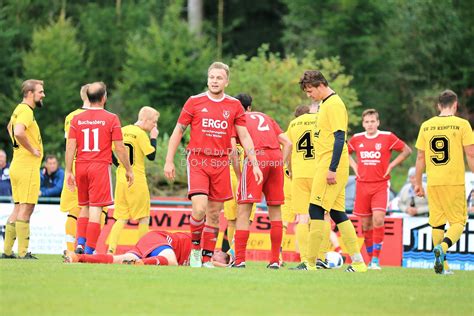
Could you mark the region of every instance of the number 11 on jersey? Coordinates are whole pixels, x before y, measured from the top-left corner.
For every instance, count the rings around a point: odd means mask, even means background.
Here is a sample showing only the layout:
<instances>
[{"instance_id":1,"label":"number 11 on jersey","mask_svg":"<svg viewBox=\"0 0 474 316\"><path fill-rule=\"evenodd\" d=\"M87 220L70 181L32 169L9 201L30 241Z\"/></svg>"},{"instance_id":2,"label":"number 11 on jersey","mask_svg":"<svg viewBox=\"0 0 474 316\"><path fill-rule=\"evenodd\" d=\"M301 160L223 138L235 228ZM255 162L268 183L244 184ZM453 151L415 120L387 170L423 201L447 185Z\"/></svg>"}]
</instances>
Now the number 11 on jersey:
<instances>
[{"instance_id":1,"label":"number 11 on jersey","mask_svg":"<svg viewBox=\"0 0 474 316\"><path fill-rule=\"evenodd\" d=\"M84 135L84 147L82 151L85 152L99 152L99 129L95 128L91 130L87 128L82 130L82 131ZM93 147L94 148L90 149L90 131L92 132L93 140Z\"/></svg>"}]
</instances>

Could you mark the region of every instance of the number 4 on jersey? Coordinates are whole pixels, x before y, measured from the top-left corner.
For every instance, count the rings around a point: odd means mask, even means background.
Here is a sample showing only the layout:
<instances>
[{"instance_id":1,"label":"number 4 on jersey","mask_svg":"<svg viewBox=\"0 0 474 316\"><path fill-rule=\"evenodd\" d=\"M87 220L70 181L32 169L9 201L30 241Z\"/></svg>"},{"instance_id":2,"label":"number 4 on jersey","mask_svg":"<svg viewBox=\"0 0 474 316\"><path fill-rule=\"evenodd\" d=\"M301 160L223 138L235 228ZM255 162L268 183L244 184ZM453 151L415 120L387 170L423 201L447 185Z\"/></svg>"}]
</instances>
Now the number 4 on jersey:
<instances>
[{"instance_id":1,"label":"number 4 on jersey","mask_svg":"<svg viewBox=\"0 0 474 316\"><path fill-rule=\"evenodd\" d=\"M315 157L314 152L314 147L311 141L311 131L306 131L298 140L296 146L297 153L298 152L303 152L303 156L305 160L312 159L316 158Z\"/></svg>"}]
</instances>

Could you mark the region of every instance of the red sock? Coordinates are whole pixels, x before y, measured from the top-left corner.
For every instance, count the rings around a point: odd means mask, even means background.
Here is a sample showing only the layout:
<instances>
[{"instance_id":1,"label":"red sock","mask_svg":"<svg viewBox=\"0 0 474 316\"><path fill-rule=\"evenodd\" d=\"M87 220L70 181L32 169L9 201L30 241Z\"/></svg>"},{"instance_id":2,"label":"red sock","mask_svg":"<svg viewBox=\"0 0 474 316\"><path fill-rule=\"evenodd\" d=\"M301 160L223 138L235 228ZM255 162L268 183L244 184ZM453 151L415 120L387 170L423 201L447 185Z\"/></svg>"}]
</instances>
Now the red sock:
<instances>
[{"instance_id":1,"label":"red sock","mask_svg":"<svg viewBox=\"0 0 474 316\"><path fill-rule=\"evenodd\" d=\"M368 256L371 258L372 258L373 254L373 229L365 231L363 231L364 241L364 242Z\"/></svg>"},{"instance_id":2,"label":"red sock","mask_svg":"<svg viewBox=\"0 0 474 316\"><path fill-rule=\"evenodd\" d=\"M192 215L190 218L190 229L192 240L192 249L196 250L200 250L201 248L200 244L201 242L201 238L204 226L204 218L200 220L195 219Z\"/></svg>"},{"instance_id":3,"label":"red sock","mask_svg":"<svg viewBox=\"0 0 474 316\"><path fill-rule=\"evenodd\" d=\"M113 255L107 254L101 254L89 255L81 254L83 255L78 255L79 259L79 262L90 263L98 263L109 264L113 263Z\"/></svg>"},{"instance_id":4,"label":"red sock","mask_svg":"<svg viewBox=\"0 0 474 316\"><path fill-rule=\"evenodd\" d=\"M95 249L96 247L97 241L101 231L100 223L90 222L89 223L87 227L86 240L86 247L91 247L89 248Z\"/></svg>"},{"instance_id":5,"label":"red sock","mask_svg":"<svg viewBox=\"0 0 474 316\"><path fill-rule=\"evenodd\" d=\"M373 231L374 231L373 235L374 249L373 256L378 258L380 255L384 238L385 227L383 226L381 227L374 227Z\"/></svg>"},{"instance_id":6,"label":"red sock","mask_svg":"<svg viewBox=\"0 0 474 316\"><path fill-rule=\"evenodd\" d=\"M280 249L282 242L282 237L283 233L282 229L283 225L281 220L279 221L271 221L270 240L271 238L271 258L270 263L279 263L279 259Z\"/></svg>"},{"instance_id":7,"label":"red sock","mask_svg":"<svg viewBox=\"0 0 474 316\"><path fill-rule=\"evenodd\" d=\"M339 246L335 248L334 251L340 254L342 253L342 248Z\"/></svg>"},{"instance_id":8,"label":"red sock","mask_svg":"<svg viewBox=\"0 0 474 316\"><path fill-rule=\"evenodd\" d=\"M235 264L237 265L243 262L245 262L246 258L246 248L249 236L249 230L236 230L234 235L235 247Z\"/></svg>"},{"instance_id":9,"label":"red sock","mask_svg":"<svg viewBox=\"0 0 474 316\"><path fill-rule=\"evenodd\" d=\"M203 262L206 262L211 261L214 251L218 235L219 229L219 228L206 225L205 224L203 231L202 237L203 243L202 256L203 254Z\"/></svg>"},{"instance_id":10,"label":"red sock","mask_svg":"<svg viewBox=\"0 0 474 316\"><path fill-rule=\"evenodd\" d=\"M85 246L86 235L88 223L89 221L88 217L80 217L77 219L76 226L77 224L76 235L76 241L83 241L85 243L81 245L84 246ZM81 244L80 242L78 243Z\"/></svg>"},{"instance_id":11,"label":"red sock","mask_svg":"<svg viewBox=\"0 0 474 316\"><path fill-rule=\"evenodd\" d=\"M143 263L146 265L168 265L168 260L166 257L162 256L153 256L155 257L151 257L142 259Z\"/></svg>"}]
</instances>

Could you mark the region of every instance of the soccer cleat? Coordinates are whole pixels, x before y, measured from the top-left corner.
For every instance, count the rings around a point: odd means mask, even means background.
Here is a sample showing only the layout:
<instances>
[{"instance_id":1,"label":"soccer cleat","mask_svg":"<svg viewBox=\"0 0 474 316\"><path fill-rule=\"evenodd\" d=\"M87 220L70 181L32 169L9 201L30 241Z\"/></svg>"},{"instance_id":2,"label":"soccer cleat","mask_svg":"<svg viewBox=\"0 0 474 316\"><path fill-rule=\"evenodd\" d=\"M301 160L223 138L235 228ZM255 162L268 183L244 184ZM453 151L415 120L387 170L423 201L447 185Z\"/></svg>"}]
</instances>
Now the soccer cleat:
<instances>
[{"instance_id":1,"label":"soccer cleat","mask_svg":"<svg viewBox=\"0 0 474 316\"><path fill-rule=\"evenodd\" d=\"M24 255L26 256L20 257L17 258L20 259L24 259L28 260L31 259L38 260L38 258L32 255L31 252L28 252Z\"/></svg>"},{"instance_id":2,"label":"soccer cleat","mask_svg":"<svg viewBox=\"0 0 474 316\"><path fill-rule=\"evenodd\" d=\"M381 270L381 267L379 263L379 259L377 257L373 257L371 261L368 266L368 269L377 270Z\"/></svg>"},{"instance_id":3,"label":"soccer cleat","mask_svg":"<svg viewBox=\"0 0 474 316\"><path fill-rule=\"evenodd\" d=\"M192 249L190 253L189 262L190 267L197 268L203 267L202 266L202 257L201 250Z\"/></svg>"},{"instance_id":4,"label":"soccer cleat","mask_svg":"<svg viewBox=\"0 0 474 316\"><path fill-rule=\"evenodd\" d=\"M236 264L235 262L231 264L230 267L233 268L246 268L246 263L244 262L240 262L242 263Z\"/></svg>"},{"instance_id":5,"label":"soccer cleat","mask_svg":"<svg viewBox=\"0 0 474 316\"><path fill-rule=\"evenodd\" d=\"M274 263L269 263L267 266L268 269L276 269L274 270L280 269L280 266L278 262L272 262Z\"/></svg>"},{"instance_id":6,"label":"soccer cleat","mask_svg":"<svg viewBox=\"0 0 474 316\"><path fill-rule=\"evenodd\" d=\"M439 274L443 274L444 268L444 257L445 255L441 246L442 245L438 245L434 247L433 252L435 257L434 266L435 273Z\"/></svg>"},{"instance_id":7,"label":"soccer cleat","mask_svg":"<svg viewBox=\"0 0 474 316\"><path fill-rule=\"evenodd\" d=\"M447 270L445 268L441 274L446 275L452 275L455 273L451 270Z\"/></svg>"},{"instance_id":8,"label":"soccer cleat","mask_svg":"<svg viewBox=\"0 0 474 316\"><path fill-rule=\"evenodd\" d=\"M2 253L2 256L1 254L0 259L17 259L16 255L12 252L11 255L7 255L4 253Z\"/></svg>"},{"instance_id":9,"label":"soccer cleat","mask_svg":"<svg viewBox=\"0 0 474 316\"><path fill-rule=\"evenodd\" d=\"M327 260L325 259L324 261L320 259L317 259L316 266L317 269L331 269L331 268Z\"/></svg>"},{"instance_id":10,"label":"soccer cleat","mask_svg":"<svg viewBox=\"0 0 474 316\"><path fill-rule=\"evenodd\" d=\"M214 264L210 261L205 261L207 262L202 263L202 267L207 268L215 268Z\"/></svg>"},{"instance_id":11,"label":"soccer cleat","mask_svg":"<svg viewBox=\"0 0 474 316\"><path fill-rule=\"evenodd\" d=\"M63 260L64 258L63 262L66 263L75 263L79 262L79 258L77 254L74 252L67 250L64 251Z\"/></svg>"},{"instance_id":12,"label":"soccer cleat","mask_svg":"<svg viewBox=\"0 0 474 316\"><path fill-rule=\"evenodd\" d=\"M75 253L78 254L84 254L84 247L82 245L78 245L75 250Z\"/></svg>"},{"instance_id":13,"label":"soccer cleat","mask_svg":"<svg viewBox=\"0 0 474 316\"><path fill-rule=\"evenodd\" d=\"M304 262L302 262L295 267L292 267L288 269L290 270L308 270L307 264Z\"/></svg>"},{"instance_id":14,"label":"soccer cleat","mask_svg":"<svg viewBox=\"0 0 474 316\"><path fill-rule=\"evenodd\" d=\"M367 267L365 263L363 262L354 262L346 268L345 272L359 272L359 273L363 272L367 272Z\"/></svg>"}]
</instances>

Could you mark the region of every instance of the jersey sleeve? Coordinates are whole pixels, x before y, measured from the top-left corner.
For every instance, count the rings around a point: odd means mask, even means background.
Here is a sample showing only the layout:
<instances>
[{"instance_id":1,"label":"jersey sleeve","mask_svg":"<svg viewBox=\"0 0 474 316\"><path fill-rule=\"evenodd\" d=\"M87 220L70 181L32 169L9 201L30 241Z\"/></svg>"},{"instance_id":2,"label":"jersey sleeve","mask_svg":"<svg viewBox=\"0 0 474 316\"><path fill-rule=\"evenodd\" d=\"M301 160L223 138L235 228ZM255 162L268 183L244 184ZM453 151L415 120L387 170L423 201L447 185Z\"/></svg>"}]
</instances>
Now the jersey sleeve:
<instances>
[{"instance_id":1,"label":"jersey sleeve","mask_svg":"<svg viewBox=\"0 0 474 316\"><path fill-rule=\"evenodd\" d=\"M347 132L347 119L346 121L347 115L345 109L342 103L337 103L333 105L335 106L331 106L328 114L328 118L330 123L331 132L335 132L339 130L342 131Z\"/></svg>"},{"instance_id":2,"label":"jersey sleeve","mask_svg":"<svg viewBox=\"0 0 474 316\"><path fill-rule=\"evenodd\" d=\"M423 129L425 128L423 123L423 125L420 128L419 132L415 146L418 150L426 151L425 150L425 142Z\"/></svg>"},{"instance_id":3,"label":"jersey sleeve","mask_svg":"<svg viewBox=\"0 0 474 316\"><path fill-rule=\"evenodd\" d=\"M390 133L389 138L389 148L390 150L394 150L400 152L404 149L405 145L406 144L395 135L396 134Z\"/></svg>"},{"instance_id":4,"label":"jersey sleeve","mask_svg":"<svg viewBox=\"0 0 474 316\"><path fill-rule=\"evenodd\" d=\"M242 126L246 126L246 118L245 113L243 108L239 103L239 105L237 108L237 112L235 116L234 123L236 125Z\"/></svg>"},{"instance_id":5,"label":"jersey sleeve","mask_svg":"<svg viewBox=\"0 0 474 316\"><path fill-rule=\"evenodd\" d=\"M70 127L68 133L68 139L76 139L77 137L77 131L76 124L76 120L72 119L70 123Z\"/></svg>"},{"instance_id":6,"label":"jersey sleeve","mask_svg":"<svg viewBox=\"0 0 474 316\"><path fill-rule=\"evenodd\" d=\"M189 98L186 102L181 111L180 115L178 119L178 123L186 126L190 124L194 115L193 112L193 105L192 98Z\"/></svg>"},{"instance_id":7,"label":"jersey sleeve","mask_svg":"<svg viewBox=\"0 0 474 316\"><path fill-rule=\"evenodd\" d=\"M25 126L27 128L31 125L34 120L33 111L25 110L19 112L16 120L16 124L21 124Z\"/></svg>"},{"instance_id":8,"label":"jersey sleeve","mask_svg":"<svg viewBox=\"0 0 474 316\"><path fill-rule=\"evenodd\" d=\"M349 155L350 154L351 154L356 151L355 148L356 144L355 143L355 139L354 137L350 137L352 138L347 142L348 146Z\"/></svg>"},{"instance_id":9,"label":"jersey sleeve","mask_svg":"<svg viewBox=\"0 0 474 316\"><path fill-rule=\"evenodd\" d=\"M68 137L68 133L70 126L70 121L68 116L66 116L64 123L64 133L66 140Z\"/></svg>"},{"instance_id":10,"label":"jersey sleeve","mask_svg":"<svg viewBox=\"0 0 474 316\"><path fill-rule=\"evenodd\" d=\"M147 135L146 133L140 133L140 136L138 140L140 149L142 150L145 156L146 156L154 152L155 150L156 149L152 146L151 145L150 140Z\"/></svg>"},{"instance_id":11,"label":"jersey sleeve","mask_svg":"<svg viewBox=\"0 0 474 316\"><path fill-rule=\"evenodd\" d=\"M469 122L467 121L466 120L464 125L463 123L462 130L462 142L463 146L466 146L474 144L474 134Z\"/></svg>"},{"instance_id":12,"label":"jersey sleeve","mask_svg":"<svg viewBox=\"0 0 474 316\"><path fill-rule=\"evenodd\" d=\"M111 131L112 137L112 141L116 141L123 140L123 137L121 128L121 124L119 119L117 115L114 115L114 117L112 121Z\"/></svg>"}]
</instances>

